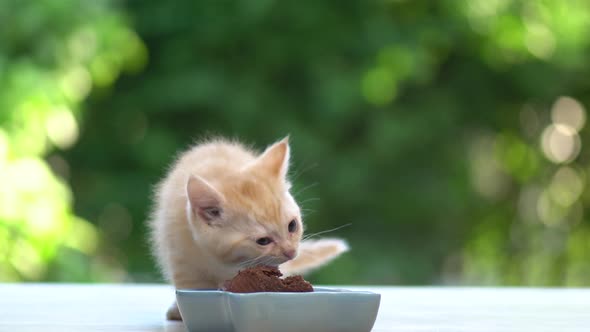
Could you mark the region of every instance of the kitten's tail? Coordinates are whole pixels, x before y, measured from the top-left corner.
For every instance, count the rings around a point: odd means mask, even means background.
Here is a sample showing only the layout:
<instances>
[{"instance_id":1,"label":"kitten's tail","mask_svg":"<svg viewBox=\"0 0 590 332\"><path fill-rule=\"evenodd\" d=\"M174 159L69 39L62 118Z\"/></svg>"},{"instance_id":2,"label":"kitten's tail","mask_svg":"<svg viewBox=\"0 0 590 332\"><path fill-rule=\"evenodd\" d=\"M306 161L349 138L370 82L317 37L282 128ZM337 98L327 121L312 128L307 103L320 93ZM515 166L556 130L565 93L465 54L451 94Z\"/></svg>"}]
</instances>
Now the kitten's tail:
<instances>
[{"instance_id":1,"label":"kitten's tail","mask_svg":"<svg viewBox=\"0 0 590 332\"><path fill-rule=\"evenodd\" d=\"M326 264L337 257L341 254L349 250L348 244L344 240L332 238L326 238L326 239L302 241L299 247L299 252L296 258L281 265L280 268L281 272L286 276L297 274L303 274Z\"/></svg>"}]
</instances>

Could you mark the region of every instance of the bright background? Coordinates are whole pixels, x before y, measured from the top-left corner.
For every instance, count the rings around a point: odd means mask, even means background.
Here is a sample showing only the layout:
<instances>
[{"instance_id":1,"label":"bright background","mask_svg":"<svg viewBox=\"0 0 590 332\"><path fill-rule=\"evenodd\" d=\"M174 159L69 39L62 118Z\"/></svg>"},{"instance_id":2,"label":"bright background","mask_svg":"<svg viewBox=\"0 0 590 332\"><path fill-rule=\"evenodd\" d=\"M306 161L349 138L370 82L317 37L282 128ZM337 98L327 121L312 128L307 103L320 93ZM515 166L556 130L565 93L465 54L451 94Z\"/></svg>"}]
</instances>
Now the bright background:
<instances>
[{"instance_id":1,"label":"bright background","mask_svg":"<svg viewBox=\"0 0 590 332\"><path fill-rule=\"evenodd\" d=\"M153 185L160 179L176 153L209 132L237 137L261 149L289 133L292 143L294 191L305 209L309 233L350 224L330 234L347 239L353 250L309 278L312 282L335 284L433 284L590 286L590 153L586 120L590 97L590 1L451 0L289 1L262 0L216 1L0 0L0 281L135 282L160 281L146 242L146 222Z\"/></svg>"}]
</instances>

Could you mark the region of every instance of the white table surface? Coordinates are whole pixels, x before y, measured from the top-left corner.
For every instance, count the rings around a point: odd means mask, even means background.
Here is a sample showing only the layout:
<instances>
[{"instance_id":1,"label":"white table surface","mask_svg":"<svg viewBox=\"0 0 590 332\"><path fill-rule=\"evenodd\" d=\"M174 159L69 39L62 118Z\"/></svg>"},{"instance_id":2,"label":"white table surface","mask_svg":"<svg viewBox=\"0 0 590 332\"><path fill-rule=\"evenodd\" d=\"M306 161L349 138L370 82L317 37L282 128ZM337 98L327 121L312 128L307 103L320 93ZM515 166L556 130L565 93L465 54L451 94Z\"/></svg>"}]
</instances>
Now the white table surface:
<instances>
[{"instance_id":1,"label":"white table surface","mask_svg":"<svg viewBox=\"0 0 590 332\"><path fill-rule=\"evenodd\" d=\"M373 332L394 331L438 331L442 332L461 331L491 332L514 331L590 331L590 289L489 288L393 287L339 287L350 289L369 290L382 294L381 306ZM173 300L174 293L171 287L162 285L104 285L40 284L0 284L0 332L43 331L159 331L174 332L185 331L183 323L169 322L164 319L165 310Z\"/></svg>"}]
</instances>

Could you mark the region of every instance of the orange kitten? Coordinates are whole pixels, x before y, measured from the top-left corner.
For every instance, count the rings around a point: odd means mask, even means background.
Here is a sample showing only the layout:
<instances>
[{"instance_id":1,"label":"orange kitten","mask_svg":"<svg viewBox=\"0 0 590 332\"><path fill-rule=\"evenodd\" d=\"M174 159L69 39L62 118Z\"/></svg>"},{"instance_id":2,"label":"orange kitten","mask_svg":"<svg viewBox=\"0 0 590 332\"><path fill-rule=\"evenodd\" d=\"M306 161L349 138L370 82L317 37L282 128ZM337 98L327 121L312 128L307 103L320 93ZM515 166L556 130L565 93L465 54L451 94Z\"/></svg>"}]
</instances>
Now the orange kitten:
<instances>
[{"instance_id":1,"label":"orange kitten","mask_svg":"<svg viewBox=\"0 0 590 332\"><path fill-rule=\"evenodd\" d=\"M240 269L259 264L278 265L285 274L301 273L320 266L347 250L346 242L336 239L328 239L302 242L303 227L300 209L289 191L290 185L286 178L289 160L288 139L283 139L259 155L238 143L221 140L214 140L195 146L180 156L165 179L158 185L155 197L155 207L151 222L153 251L164 274L178 288L218 288L224 281L232 278ZM182 319L175 303L167 312L168 319Z\"/></svg>"}]
</instances>

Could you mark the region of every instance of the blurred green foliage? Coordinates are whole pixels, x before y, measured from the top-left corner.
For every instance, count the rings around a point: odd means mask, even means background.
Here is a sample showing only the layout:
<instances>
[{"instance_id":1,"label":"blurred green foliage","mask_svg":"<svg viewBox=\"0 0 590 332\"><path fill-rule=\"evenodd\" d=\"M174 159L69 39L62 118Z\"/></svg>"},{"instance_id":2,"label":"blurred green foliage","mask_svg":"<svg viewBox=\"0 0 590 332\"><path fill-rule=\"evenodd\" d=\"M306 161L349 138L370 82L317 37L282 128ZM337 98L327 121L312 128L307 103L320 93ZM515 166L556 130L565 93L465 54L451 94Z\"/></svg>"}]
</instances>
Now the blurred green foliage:
<instances>
[{"instance_id":1,"label":"blurred green foliage","mask_svg":"<svg viewBox=\"0 0 590 332\"><path fill-rule=\"evenodd\" d=\"M209 133L239 138L260 148L290 133L292 142L294 192L304 208L308 232L317 232L352 223L327 235L348 238L352 251L310 277L316 283L563 285L590 285L589 161L585 105L590 105L590 49L590 3L583 1L537 1L497 0L280 2L269 0L196 2L192 1L157 2L133 1L121 2L43 1L28 3L2 1L0 20L11 28L0 31L0 126L0 167L12 182L23 177L29 183L54 183L48 191L32 191L21 199L15 185L2 188L0 212L0 258L0 279L149 281L160 280L149 255L145 222L153 186L163 175L177 152ZM56 236L28 234L47 212L33 212L29 200L41 200L44 207L64 211L53 218L53 225L82 225L97 243L74 236L80 233L69 226L51 226ZM36 252L43 267L35 274L26 273L30 252ZM68 186L72 187L76 217L71 213ZM68 245L68 238L78 239L86 248ZM36 166L19 166L23 158L33 159ZM116 78L125 67L135 74ZM44 256L42 247L58 248ZM23 206L11 216L12 206Z\"/></svg>"},{"instance_id":2,"label":"blurred green foliage","mask_svg":"<svg viewBox=\"0 0 590 332\"><path fill-rule=\"evenodd\" d=\"M123 16L105 1L92 2L78 1L41 1L29 2L6 0L0 2L0 104L0 216L0 280L100 280L99 273L90 273L91 267L101 265L94 257L100 233L96 226L72 214L72 192L63 177L56 176L50 165L63 171L68 163L58 154L53 153L54 148L68 149L79 137L78 123L82 102L95 86L109 86L123 68L135 69L145 57L143 45L133 31L129 29Z\"/></svg>"}]
</instances>

